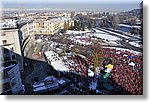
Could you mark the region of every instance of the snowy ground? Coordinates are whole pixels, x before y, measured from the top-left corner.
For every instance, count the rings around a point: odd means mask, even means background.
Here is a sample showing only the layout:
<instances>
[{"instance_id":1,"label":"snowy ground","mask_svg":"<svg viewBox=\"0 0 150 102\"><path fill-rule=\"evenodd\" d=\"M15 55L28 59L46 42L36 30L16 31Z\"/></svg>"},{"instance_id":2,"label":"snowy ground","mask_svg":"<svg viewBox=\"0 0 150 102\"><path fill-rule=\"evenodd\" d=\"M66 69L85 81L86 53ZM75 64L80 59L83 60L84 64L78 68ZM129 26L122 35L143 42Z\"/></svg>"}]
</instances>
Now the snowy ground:
<instances>
[{"instance_id":1,"label":"snowy ground","mask_svg":"<svg viewBox=\"0 0 150 102\"><path fill-rule=\"evenodd\" d=\"M137 42L130 42L128 43L136 47L141 47L141 45Z\"/></svg>"},{"instance_id":2,"label":"snowy ground","mask_svg":"<svg viewBox=\"0 0 150 102\"><path fill-rule=\"evenodd\" d=\"M70 37L69 39L73 41L75 42L73 43L76 43L77 45L77 43L81 45L91 45L93 43L87 40L90 39L89 36L76 36L74 37Z\"/></svg>"},{"instance_id":3,"label":"snowy ground","mask_svg":"<svg viewBox=\"0 0 150 102\"><path fill-rule=\"evenodd\" d=\"M115 36L109 35L107 33L103 34L105 33L97 33L95 34L94 35L94 36L102 39L107 40L114 41L119 40L121 39Z\"/></svg>"},{"instance_id":4,"label":"snowy ground","mask_svg":"<svg viewBox=\"0 0 150 102\"><path fill-rule=\"evenodd\" d=\"M103 93L101 91L97 89L97 81L92 81L89 86L89 89L96 90L97 94L98 92Z\"/></svg>"},{"instance_id":5,"label":"snowy ground","mask_svg":"<svg viewBox=\"0 0 150 102\"><path fill-rule=\"evenodd\" d=\"M95 31L94 36L102 39L113 41L119 40L121 39L117 37L112 35L108 35L110 34L103 31L95 29L94 28ZM119 33L119 35L120 35L120 34Z\"/></svg>"},{"instance_id":6,"label":"snowy ground","mask_svg":"<svg viewBox=\"0 0 150 102\"><path fill-rule=\"evenodd\" d=\"M131 38L130 37L123 35L121 35L121 34L110 31L100 28L101 29L105 31L109 32L117 36L119 36L123 37L127 39ZM100 30L95 30L98 32L100 32ZM102 31L101 30L101 32L102 32Z\"/></svg>"},{"instance_id":7,"label":"snowy ground","mask_svg":"<svg viewBox=\"0 0 150 102\"><path fill-rule=\"evenodd\" d=\"M119 31L129 36L130 36L140 39L142 38L138 35L133 35L130 33L118 30L114 30L116 31ZM113 30L115 29L110 28L108 29ZM121 36L124 37L122 36L126 37L128 36L123 35ZM110 31L110 32L111 32L112 31ZM117 34L117 33L116 32L116 34ZM129 37L129 38L130 38L131 37Z\"/></svg>"},{"instance_id":8,"label":"snowy ground","mask_svg":"<svg viewBox=\"0 0 150 102\"><path fill-rule=\"evenodd\" d=\"M69 30L67 30L65 34L81 34L90 32L90 30L82 31Z\"/></svg>"},{"instance_id":9,"label":"snowy ground","mask_svg":"<svg viewBox=\"0 0 150 102\"><path fill-rule=\"evenodd\" d=\"M95 29L94 29L96 33L100 33L105 34L105 32Z\"/></svg>"},{"instance_id":10,"label":"snowy ground","mask_svg":"<svg viewBox=\"0 0 150 102\"><path fill-rule=\"evenodd\" d=\"M97 85L97 82L92 82L91 84L90 82L89 88L93 90L96 89Z\"/></svg>"},{"instance_id":11,"label":"snowy ground","mask_svg":"<svg viewBox=\"0 0 150 102\"><path fill-rule=\"evenodd\" d=\"M91 31L86 30L88 31L81 31L67 30L66 34L76 34L74 35L79 34L77 35L81 34L86 33L86 36L80 36L70 37L70 40L72 40L76 43L84 45L91 45L92 43L93 42L89 42L84 39L89 39L89 36L93 36L98 38L102 38L101 39L106 41L104 42L114 45L118 45L116 41L119 40L120 40L120 38L116 36L111 35L108 33L104 32L100 30L94 29L95 31L95 33L90 33L92 34L88 35L87 32L89 33Z\"/></svg>"}]
</instances>

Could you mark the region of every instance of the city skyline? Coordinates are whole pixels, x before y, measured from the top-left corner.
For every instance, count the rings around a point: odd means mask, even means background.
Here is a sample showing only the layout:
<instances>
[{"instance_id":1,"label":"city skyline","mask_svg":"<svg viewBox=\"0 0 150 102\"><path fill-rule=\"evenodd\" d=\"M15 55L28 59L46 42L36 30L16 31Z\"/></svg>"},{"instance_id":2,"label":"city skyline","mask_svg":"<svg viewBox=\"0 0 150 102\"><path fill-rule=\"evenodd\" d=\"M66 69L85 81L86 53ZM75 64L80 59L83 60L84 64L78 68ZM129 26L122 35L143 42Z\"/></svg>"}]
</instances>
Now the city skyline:
<instances>
[{"instance_id":1,"label":"city skyline","mask_svg":"<svg viewBox=\"0 0 150 102\"><path fill-rule=\"evenodd\" d=\"M4 9L11 8L15 9L22 8L22 7L28 9L33 9L31 8L40 9L46 8L54 10L78 10L82 11L86 10L93 11L112 11L119 12L126 11L134 9L138 9L139 7L140 2L142 1L138 0L135 0L137 1L133 0L132 2L127 1L129 0L122 2L117 2L117 3L115 2L111 3L113 2L108 2L109 0L96 2L96 0L92 2L89 1L85 2L84 1L80 2L78 0L75 2L76 1L69 2L65 2L68 0L64 0L60 2L58 2L58 0L55 1L55 2L44 0L42 3L41 0L39 0L36 2L29 2L28 0L26 1L23 0L22 2L18 2L18 0L14 0L10 1L8 0L6 1L2 0L1 4ZM116 0L114 1L119 1L117 0Z\"/></svg>"}]
</instances>

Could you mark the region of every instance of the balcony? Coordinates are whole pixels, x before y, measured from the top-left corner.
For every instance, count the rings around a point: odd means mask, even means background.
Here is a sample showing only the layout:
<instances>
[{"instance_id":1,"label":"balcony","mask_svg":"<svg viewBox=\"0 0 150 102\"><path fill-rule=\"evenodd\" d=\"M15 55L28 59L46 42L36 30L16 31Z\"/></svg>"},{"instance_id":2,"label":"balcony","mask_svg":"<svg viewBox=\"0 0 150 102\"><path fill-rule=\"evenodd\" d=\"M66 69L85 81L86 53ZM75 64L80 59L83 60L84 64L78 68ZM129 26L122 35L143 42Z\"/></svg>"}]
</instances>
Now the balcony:
<instances>
[{"instance_id":1,"label":"balcony","mask_svg":"<svg viewBox=\"0 0 150 102\"><path fill-rule=\"evenodd\" d=\"M2 65L4 69L5 71L5 69L9 69L15 67L18 63L15 61L7 61L3 63L2 64Z\"/></svg>"}]
</instances>

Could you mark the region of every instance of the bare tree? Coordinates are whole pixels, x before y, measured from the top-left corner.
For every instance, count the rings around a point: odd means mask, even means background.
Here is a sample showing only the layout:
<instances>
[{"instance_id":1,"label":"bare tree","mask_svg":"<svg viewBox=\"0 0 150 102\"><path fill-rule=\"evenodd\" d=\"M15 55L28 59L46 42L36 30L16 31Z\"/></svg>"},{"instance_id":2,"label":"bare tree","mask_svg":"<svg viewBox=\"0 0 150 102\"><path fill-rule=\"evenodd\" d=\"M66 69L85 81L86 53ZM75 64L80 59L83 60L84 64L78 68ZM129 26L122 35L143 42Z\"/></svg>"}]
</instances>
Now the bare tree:
<instances>
[{"instance_id":1,"label":"bare tree","mask_svg":"<svg viewBox=\"0 0 150 102\"><path fill-rule=\"evenodd\" d=\"M120 19L118 15L116 15L113 17L112 26L114 29L117 29L119 22L120 24Z\"/></svg>"},{"instance_id":2,"label":"bare tree","mask_svg":"<svg viewBox=\"0 0 150 102\"><path fill-rule=\"evenodd\" d=\"M99 66L99 64L102 52L102 48L100 47L95 47L91 49L93 50L92 53L92 61L94 65L93 68L94 73L95 72L97 67Z\"/></svg>"}]
</instances>

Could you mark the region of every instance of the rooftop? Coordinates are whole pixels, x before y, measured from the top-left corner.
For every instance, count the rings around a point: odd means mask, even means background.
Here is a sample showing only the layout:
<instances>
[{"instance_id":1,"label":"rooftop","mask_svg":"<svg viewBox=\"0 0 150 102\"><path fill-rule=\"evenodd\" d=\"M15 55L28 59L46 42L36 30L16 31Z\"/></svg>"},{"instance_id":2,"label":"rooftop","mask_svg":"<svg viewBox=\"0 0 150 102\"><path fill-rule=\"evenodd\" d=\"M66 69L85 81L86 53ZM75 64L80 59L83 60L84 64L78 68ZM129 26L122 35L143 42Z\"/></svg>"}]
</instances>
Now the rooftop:
<instances>
[{"instance_id":1,"label":"rooftop","mask_svg":"<svg viewBox=\"0 0 150 102\"><path fill-rule=\"evenodd\" d=\"M0 25L1 29L6 29L13 28L17 28L15 20L3 20L5 21L0 21Z\"/></svg>"}]
</instances>

